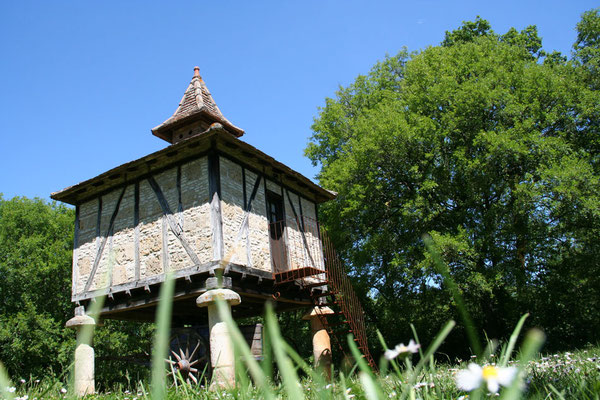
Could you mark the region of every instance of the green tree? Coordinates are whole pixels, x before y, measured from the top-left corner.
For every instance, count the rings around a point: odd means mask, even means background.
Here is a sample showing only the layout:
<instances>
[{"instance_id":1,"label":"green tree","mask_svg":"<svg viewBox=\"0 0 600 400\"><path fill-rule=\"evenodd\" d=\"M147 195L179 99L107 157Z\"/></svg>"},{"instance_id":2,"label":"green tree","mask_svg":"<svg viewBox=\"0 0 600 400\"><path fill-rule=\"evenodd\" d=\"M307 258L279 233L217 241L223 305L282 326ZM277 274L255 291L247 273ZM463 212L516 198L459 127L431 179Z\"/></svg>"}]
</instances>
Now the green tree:
<instances>
[{"instance_id":1,"label":"green tree","mask_svg":"<svg viewBox=\"0 0 600 400\"><path fill-rule=\"evenodd\" d=\"M14 378L27 378L31 375L39 377L51 374L60 375L72 360L75 335L73 331L64 327L67 320L73 316L73 305L70 300L74 213L72 209L53 203L49 204L40 199L15 198L5 201L0 195L0 358ZM145 369L140 369L119 360L118 356L149 352L151 327L117 321L107 321L105 326L98 328L95 343L98 359L108 359L98 363L97 377L101 384L109 384L116 381L124 381L129 368L131 377L145 373Z\"/></svg>"},{"instance_id":2,"label":"green tree","mask_svg":"<svg viewBox=\"0 0 600 400\"><path fill-rule=\"evenodd\" d=\"M442 41L442 45L447 47L452 45L470 42L474 41L476 38L484 36L495 36L490 24L487 20L482 19L478 15L474 21L463 21L463 25L454 31L446 31L444 40Z\"/></svg>"},{"instance_id":3,"label":"green tree","mask_svg":"<svg viewBox=\"0 0 600 400\"><path fill-rule=\"evenodd\" d=\"M425 337L430 337L442 322L457 312L441 278L426 255L421 237L431 235L440 247L478 328L492 337L506 337L522 312L533 311L535 323L556 334L550 341L597 339L599 305L598 262L593 259L600 249L596 239L600 225L600 185L593 150L585 139L598 127L582 116L582 98L598 100L598 94L587 87L577 64L564 62L553 52L552 62L539 62L544 53L535 26L519 32L513 29L504 35L495 35L486 21L479 18L448 34L441 46L431 47L409 57L405 51L378 63L366 77L360 75L354 83L337 91L335 99L327 99L313 126L314 133L305 153L315 164L321 164L320 184L339 193L337 200L325 208L323 216L379 328L389 337L405 341L409 322L415 323ZM556 306L568 313L557 322ZM455 351L463 338L455 337L458 342L450 345Z\"/></svg>"},{"instance_id":4,"label":"green tree","mask_svg":"<svg viewBox=\"0 0 600 400\"><path fill-rule=\"evenodd\" d=\"M61 363L68 361L67 350L63 346L66 339L63 330L64 323L71 313L71 307L69 299L70 287L70 263L72 248L72 229L74 214L70 209L55 204L49 205L38 199L13 198L12 200L4 200L0 197L0 358L13 373L23 377L50 367L59 370Z\"/></svg>"}]
</instances>

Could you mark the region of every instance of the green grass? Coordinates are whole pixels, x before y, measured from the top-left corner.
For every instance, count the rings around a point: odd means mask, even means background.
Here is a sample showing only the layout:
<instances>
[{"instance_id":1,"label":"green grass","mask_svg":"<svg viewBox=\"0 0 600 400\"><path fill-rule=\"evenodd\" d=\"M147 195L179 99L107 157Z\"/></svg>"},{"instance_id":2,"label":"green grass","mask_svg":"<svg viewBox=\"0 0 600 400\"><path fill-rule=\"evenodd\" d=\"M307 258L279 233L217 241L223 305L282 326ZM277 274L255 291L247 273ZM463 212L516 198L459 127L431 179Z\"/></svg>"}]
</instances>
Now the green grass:
<instances>
[{"instance_id":1,"label":"green grass","mask_svg":"<svg viewBox=\"0 0 600 400\"><path fill-rule=\"evenodd\" d=\"M331 383L326 382L322 373L310 366L282 339L273 310L267 308L265 329L273 353L262 364L255 361L226 307L220 307L220 313L231 329L238 360L236 367L237 386L226 390L209 390L203 385L172 384L163 391L153 391L153 384L146 382L131 383L131 387L120 386L87 398L94 399L118 399L135 400L163 398L170 399L316 399L320 400L331 399L457 399L469 394L468 399L486 398L490 395L483 389L469 393L459 390L455 382L455 375L472 361L482 365L486 364L516 366L522 369L519 380L515 380L514 386L500 389L500 398L563 399L600 399L600 346L578 351L540 356L537 352L542 340L541 334L535 330L527 333L520 349L515 349L516 340L519 335L524 317L516 328L513 336L505 346L488 346L489 351L486 355L456 364L438 363L434 357L437 349L451 331L454 325L452 321L442 328L436 339L428 346L423 345L423 352L403 359L382 360L380 371L374 373L360 360L349 374L337 373ZM3 385L0 398L29 399L60 399L71 398L68 378L59 379L17 378L10 382L0 368L0 381ZM154 372L153 378L157 379L159 369L164 372L162 363ZM6 390L6 385L17 388L14 393ZM165 323L160 317L157 324ZM351 350L358 356L356 347Z\"/></svg>"},{"instance_id":2,"label":"green grass","mask_svg":"<svg viewBox=\"0 0 600 400\"><path fill-rule=\"evenodd\" d=\"M526 363L525 390L517 398L548 399L600 399L600 347L592 347L579 351L545 355ZM427 362L425 367L417 376L416 383L406 392L407 373L405 364L399 365L400 374L391 371L385 375L375 374L373 382L381 399L401 398L404 392L410 398L419 399L456 399L468 394L457 389L453 378L457 371L466 367L466 362L453 365ZM290 398L287 385L277 376L262 385L241 385L231 390L209 391L201 386L180 385L167 388L166 399L263 399L268 392L273 398ZM296 382L301 398L310 399L366 399L371 398L365 389L364 383L360 375L355 374L349 377L338 375L330 385L305 374L303 366L289 358L295 372L299 375ZM36 378L28 378L22 384L18 378L12 382L16 389L14 394L18 397L28 396L28 400L41 399L61 399L70 397L60 392L67 387L67 383L46 379L36 382ZM87 397L91 399L115 399L140 400L150 398L150 385L146 383L137 383L128 388L120 386L100 394ZM418 364L419 357L415 354L413 361ZM489 358L492 362L499 356ZM508 365L516 363L511 360Z\"/></svg>"},{"instance_id":3,"label":"green grass","mask_svg":"<svg viewBox=\"0 0 600 400\"><path fill-rule=\"evenodd\" d=\"M485 347L479 345L474 331L467 336L472 348L479 349L471 359L452 365L436 361L436 352L455 326L455 321L448 321L430 344L423 344L418 354L391 360L381 359L379 372L372 371L361 356L352 338L347 338L355 363L348 373L338 372L330 383L325 380L323 371L317 370L308 365L283 338L273 308L268 303L265 316L265 339L264 360L259 363L253 357L228 308L218 303L219 314L230 330L236 354L236 386L232 388L209 390L204 385L190 385L180 382L175 386L165 381L166 368L163 360L167 353L172 301L173 282L169 273L161 291L160 305L157 314L151 382L135 382L128 387L120 386L86 398L93 399L155 400L168 399L239 399L243 400L266 399L313 399L317 400L338 399L453 399L480 399L492 396L483 385L469 393L460 390L456 383L456 376L472 362L482 366L512 367L518 370L515 379L498 393L500 399L600 399L600 347L591 347L585 350L540 356L539 351L544 341L544 334L534 329L522 335L522 330L527 314L521 318L509 340L502 347L493 342L487 343ZM73 399L72 380L67 372L56 378L19 378L10 380L0 362L0 399L16 400ZM91 343L93 327L86 327L80 340ZM101 299L88 312L96 316L102 303ZM457 290L453 295L461 309L460 294ZM383 348L391 347L380 334L380 341ZM429 244L433 258L440 258L435 249ZM467 326L470 321L468 314L461 312ZM520 348L516 346L519 338L523 339ZM418 342L417 332L413 329L414 339ZM445 273L447 282L452 283L450 276Z\"/></svg>"}]
</instances>

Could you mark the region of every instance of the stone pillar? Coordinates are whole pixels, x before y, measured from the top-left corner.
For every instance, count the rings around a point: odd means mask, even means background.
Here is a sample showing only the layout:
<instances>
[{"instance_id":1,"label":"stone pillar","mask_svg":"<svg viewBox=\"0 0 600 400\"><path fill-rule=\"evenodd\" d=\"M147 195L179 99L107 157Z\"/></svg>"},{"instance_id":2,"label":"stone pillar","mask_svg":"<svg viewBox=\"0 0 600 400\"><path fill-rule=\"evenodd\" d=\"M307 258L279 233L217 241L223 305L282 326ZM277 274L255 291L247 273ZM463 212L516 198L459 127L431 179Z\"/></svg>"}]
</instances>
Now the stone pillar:
<instances>
[{"instance_id":1,"label":"stone pillar","mask_svg":"<svg viewBox=\"0 0 600 400\"><path fill-rule=\"evenodd\" d=\"M74 391L76 396L81 397L86 395L95 393L94 360L94 350L91 344L82 343L82 332L86 325L95 325L94 319L85 314L84 306L75 308L75 316L66 323L67 328L76 329L77 341L74 360Z\"/></svg>"},{"instance_id":2,"label":"stone pillar","mask_svg":"<svg viewBox=\"0 0 600 400\"><path fill-rule=\"evenodd\" d=\"M231 338L230 333L225 322L220 317L215 300L220 300L227 304L229 311L231 306L239 305L241 301L240 295L229 289L218 288L209 290L197 298L196 303L198 307L208 307L210 355L213 377L211 387L223 388L235 386L235 365L233 344Z\"/></svg>"},{"instance_id":3,"label":"stone pillar","mask_svg":"<svg viewBox=\"0 0 600 400\"><path fill-rule=\"evenodd\" d=\"M325 373L328 380L331 380L331 366L332 358L330 337L327 331L323 325L319 316L319 314L326 316L335 313L329 307L323 306L315 307L309 312L303 316L303 320L309 320L311 325L314 362L316 368L321 368Z\"/></svg>"}]
</instances>

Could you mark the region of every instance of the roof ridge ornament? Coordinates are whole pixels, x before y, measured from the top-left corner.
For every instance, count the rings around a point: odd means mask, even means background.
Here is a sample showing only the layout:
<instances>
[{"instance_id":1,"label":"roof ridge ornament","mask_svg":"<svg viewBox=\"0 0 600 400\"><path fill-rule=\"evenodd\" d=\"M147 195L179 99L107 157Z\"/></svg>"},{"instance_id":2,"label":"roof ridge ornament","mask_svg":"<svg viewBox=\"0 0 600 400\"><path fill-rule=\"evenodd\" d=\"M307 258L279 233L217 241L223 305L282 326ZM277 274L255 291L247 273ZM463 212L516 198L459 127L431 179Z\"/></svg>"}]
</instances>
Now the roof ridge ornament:
<instances>
[{"instance_id":1,"label":"roof ridge ornament","mask_svg":"<svg viewBox=\"0 0 600 400\"><path fill-rule=\"evenodd\" d=\"M160 125L152 129L153 134L173 144L182 139L203 131L211 124L215 122L221 123L226 130L236 137L241 137L244 133L242 129L234 125L224 116L219 108L216 104L210 92L202 78L199 71L199 66L194 66L194 75L173 115ZM202 129L192 129L186 134L175 135L175 130L179 130L191 124L195 126L200 125Z\"/></svg>"}]
</instances>

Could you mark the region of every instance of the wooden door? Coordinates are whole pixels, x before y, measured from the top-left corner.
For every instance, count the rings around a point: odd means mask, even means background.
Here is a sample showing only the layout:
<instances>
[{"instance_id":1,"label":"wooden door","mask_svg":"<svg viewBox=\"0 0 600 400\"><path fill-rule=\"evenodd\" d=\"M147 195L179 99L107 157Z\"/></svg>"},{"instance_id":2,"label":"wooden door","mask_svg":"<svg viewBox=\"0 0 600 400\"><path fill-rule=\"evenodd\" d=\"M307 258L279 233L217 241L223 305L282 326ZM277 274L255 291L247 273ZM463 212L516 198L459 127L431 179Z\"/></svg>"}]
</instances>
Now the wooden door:
<instances>
[{"instance_id":1,"label":"wooden door","mask_svg":"<svg viewBox=\"0 0 600 400\"><path fill-rule=\"evenodd\" d=\"M287 255L285 243L285 224L284 205L282 196L279 195L273 192L267 191L267 207L269 223L270 245L273 268L274 273L281 272L287 270Z\"/></svg>"}]
</instances>

